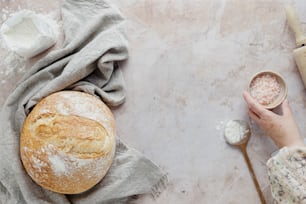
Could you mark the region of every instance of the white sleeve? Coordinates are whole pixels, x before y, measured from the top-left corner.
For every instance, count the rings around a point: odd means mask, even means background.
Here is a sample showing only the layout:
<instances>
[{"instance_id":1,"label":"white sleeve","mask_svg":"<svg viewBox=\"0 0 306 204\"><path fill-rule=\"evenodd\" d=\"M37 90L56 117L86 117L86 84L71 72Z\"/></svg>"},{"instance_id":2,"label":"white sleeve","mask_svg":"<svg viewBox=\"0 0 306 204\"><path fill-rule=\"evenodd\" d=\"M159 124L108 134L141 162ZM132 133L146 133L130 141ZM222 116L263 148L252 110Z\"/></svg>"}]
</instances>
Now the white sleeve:
<instances>
[{"instance_id":1,"label":"white sleeve","mask_svg":"<svg viewBox=\"0 0 306 204\"><path fill-rule=\"evenodd\" d=\"M268 174L271 188L272 195L274 199L277 203L289 203L306 204L306 147L299 147L291 148L285 147L280 150L278 154L269 159L267 163L268 170Z\"/></svg>"}]
</instances>

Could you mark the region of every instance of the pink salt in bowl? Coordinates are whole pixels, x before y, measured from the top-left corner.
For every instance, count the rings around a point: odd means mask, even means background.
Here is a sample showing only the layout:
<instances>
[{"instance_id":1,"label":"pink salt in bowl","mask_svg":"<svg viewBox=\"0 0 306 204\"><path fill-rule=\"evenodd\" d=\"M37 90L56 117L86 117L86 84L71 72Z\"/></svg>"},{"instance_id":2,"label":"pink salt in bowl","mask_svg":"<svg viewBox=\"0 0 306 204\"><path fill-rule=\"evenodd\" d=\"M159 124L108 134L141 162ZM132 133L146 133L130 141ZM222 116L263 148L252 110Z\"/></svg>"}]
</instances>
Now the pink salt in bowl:
<instances>
[{"instance_id":1,"label":"pink salt in bowl","mask_svg":"<svg viewBox=\"0 0 306 204\"><path fill-rule=\"evenodd\" d=\"M283 102L287 95L287 86L285 82L285 81L281 75L275 72L271 71L263 71L254 75L251 79L249 85L248 90L252 98L253 98L259 103L267 109L271 110L272 109L276 108L278 106Z\"/></svg>"}]
</instances>

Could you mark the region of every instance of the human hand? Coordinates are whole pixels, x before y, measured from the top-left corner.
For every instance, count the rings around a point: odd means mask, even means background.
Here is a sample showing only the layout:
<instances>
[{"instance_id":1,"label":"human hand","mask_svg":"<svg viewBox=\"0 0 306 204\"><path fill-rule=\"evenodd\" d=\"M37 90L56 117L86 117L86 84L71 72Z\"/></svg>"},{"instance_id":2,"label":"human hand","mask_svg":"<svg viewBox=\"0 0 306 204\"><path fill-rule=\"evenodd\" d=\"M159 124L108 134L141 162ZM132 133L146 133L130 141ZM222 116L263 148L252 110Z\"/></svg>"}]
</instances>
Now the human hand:
<instances>
[{"instance_id":1,"label":"human hand","mask_svg":"<svg viewBox=\"0 0 306 204\"><path fill-rule=\"evenodd\" d=\"M248 114L266 133L274 142L278 147L291 146L305 146L302 138L300 135L299 129L296 123L288 102L287 99L281 104L282 115L279 115L271 111L266 109L256 101L252 98L248 92L244 91L243 96L248 106Z\"/></svg>"}]
</instances>

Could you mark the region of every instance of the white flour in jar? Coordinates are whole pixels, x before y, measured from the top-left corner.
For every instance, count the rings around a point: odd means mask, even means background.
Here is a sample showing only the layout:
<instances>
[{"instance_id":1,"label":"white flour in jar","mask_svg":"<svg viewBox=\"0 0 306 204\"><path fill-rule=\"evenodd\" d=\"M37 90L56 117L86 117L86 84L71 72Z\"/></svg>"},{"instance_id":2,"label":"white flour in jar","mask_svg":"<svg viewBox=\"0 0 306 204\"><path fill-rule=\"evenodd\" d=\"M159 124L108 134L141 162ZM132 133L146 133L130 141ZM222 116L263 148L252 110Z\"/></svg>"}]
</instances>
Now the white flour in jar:
<instances>
[{"instance_id":1,"label":"white flour in jar","mask_svg":"<svg viewBox=\"0 0 306 204\"><path fill-rule=\"evenodd\" d=\"M30 58L35 56L49 48L56 43L58 35L58 28L56 22L52 19L44 15L35 13L34 11L28 10L23 10L12 14L2 25L0 29L1 36L6 45L6 47L20 56L26 58Z\"/></svg>"},{"instance_id":2,"label":"white flour in jar","mask_svg":"<svg viewBox=\"0 0 306 204\"><path fill-rule=\"evenodd\" d=\"M32 59L25 58L19 55L14 51L10 49L4 39L4 35L0 35L0 56L2 60L0 62L0 82L2 85L7 83L7 82L11 80L12 77L21 76L22 76L29 67L34 64L37 60L37 59L30 58ZM50 13L46 15L40 14L35 14L42 18L49 23L50 27L55 31L55 35L58 36L59 34L59 27L58 23L56 19L55 13ZM17 10L11 10L8 8L2 8L2 10L0 10L3 14L2 19L2 21L6 21L9 17L16 15L16 13L25 12L23 9L22 11L19 5ZM25 44L30 43L27 41L22 42ZM11 37L14 36L14 33L11 33ZM33 41L33 36L32 36L32 40L30 41ZM17 37L17 42L18 40L18 35ZM33 11L29 11L27 12L31 12ZM20 37L19 40L21 39Z\"/></svg>"}]
</instances>

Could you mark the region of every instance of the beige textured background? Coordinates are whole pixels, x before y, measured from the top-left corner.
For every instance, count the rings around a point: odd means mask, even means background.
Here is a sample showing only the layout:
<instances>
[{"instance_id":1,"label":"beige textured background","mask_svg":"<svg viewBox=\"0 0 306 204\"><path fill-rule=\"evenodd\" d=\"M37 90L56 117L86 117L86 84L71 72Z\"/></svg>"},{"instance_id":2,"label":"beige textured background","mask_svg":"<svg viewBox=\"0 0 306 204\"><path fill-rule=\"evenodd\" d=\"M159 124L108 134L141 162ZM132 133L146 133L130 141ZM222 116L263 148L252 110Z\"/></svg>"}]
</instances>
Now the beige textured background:
<instances>
[{"instance_id":1,"label":"beige textured background","mask_svg":"<svg viewBox=\"0 0 306 204\"><path fill-rule=\"evenodd\" d=\"M139 199L136 203L173 203L177 204L194 203L232 204L237 203L258 204L259 200L245 163L239 151L227 145L223 138L223 126L228 119L242 119L249 120L246 114L246 107L241 95L248 83L249 78L255 73L264 69L269 69L282 73L288 85L288 97L302 132L306 136L306 94L292 56L292 51L295 47L293 34L287 25L284 8L285 3L295 4L306 34L306 3L302 0L156 0L114 0L113 3L118 6L127 19L127 31L130 42L130 58L123 66L128 91L126 103L122 106L113 110L116 116L118 136L153 160L169 173L170 185L158 200L154 200L146 196ZM255 124L251 123L253 135L247 148L260 184L267 200L271 204L271 197L267 177L265 163L276 147ZM12 57L5 48L0 48L0 77L0 104L2 104L25 71L44 54L25 62L21 60L11 62ZM22 9L29 9L52 16L60 23L60 1L26 0L0 0L0 22L2 23L10 14ZM58 44L54 49L62 43L60 39Z\"/></svg>"}]
</instances>

